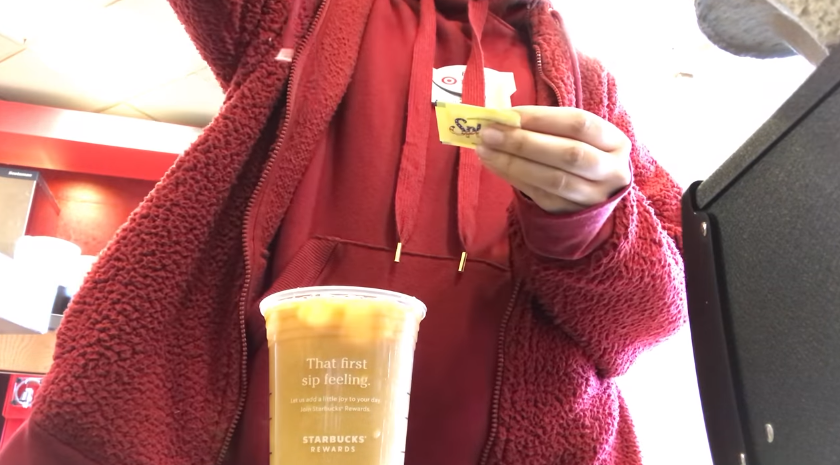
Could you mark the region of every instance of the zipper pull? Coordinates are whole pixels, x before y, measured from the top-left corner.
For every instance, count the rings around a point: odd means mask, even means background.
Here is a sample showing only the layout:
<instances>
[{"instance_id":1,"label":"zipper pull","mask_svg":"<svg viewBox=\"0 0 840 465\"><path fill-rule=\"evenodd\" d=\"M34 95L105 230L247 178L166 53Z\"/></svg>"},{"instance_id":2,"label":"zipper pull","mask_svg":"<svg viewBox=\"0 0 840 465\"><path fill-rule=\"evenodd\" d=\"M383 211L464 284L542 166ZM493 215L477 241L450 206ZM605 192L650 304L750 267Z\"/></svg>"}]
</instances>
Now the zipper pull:
<instances>
[{"instance_id":1,"label":"zipper pull","mask_svg":"<svg viewBox=\"0 0 840 465\"><path fill-rule=\"evenodd\" d=\"M466 262L467 258L467 253L465 250L461 255L460 264L459 262L458 272L464 272Z\"/></svg>"},{"instance_id":2,"label":"zipper pull","mask_svg":"<svg viewBox=\"0 0 840 465\"><path fill-rule=\"evenodd\" d=\"M294 55L294 49L290 48L282 48L278 54L275 58L276 61L285 62L292 62Z\"/></svg>"}]
</instances>

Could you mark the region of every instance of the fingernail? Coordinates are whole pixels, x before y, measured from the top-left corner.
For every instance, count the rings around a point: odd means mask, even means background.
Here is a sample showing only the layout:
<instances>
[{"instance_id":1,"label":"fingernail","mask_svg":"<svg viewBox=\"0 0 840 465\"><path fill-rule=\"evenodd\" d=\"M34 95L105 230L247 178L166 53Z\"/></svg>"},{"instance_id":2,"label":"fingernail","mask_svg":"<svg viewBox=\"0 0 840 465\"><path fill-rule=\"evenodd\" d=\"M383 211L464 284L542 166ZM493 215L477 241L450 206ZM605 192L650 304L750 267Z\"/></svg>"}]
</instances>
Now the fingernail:
<instances>
[{"instance_id":1,"label":"fingernail","mask_svg":"<svg viewBox=\"0 0 840 465\"><path fill-rule=\"evenodd\" d=\"M498 146L503 142L504 136L503 132L497 129L490 127L486 127L481 132L481 143L486 145L493 146Z\"/></svg>"}]
</instances>

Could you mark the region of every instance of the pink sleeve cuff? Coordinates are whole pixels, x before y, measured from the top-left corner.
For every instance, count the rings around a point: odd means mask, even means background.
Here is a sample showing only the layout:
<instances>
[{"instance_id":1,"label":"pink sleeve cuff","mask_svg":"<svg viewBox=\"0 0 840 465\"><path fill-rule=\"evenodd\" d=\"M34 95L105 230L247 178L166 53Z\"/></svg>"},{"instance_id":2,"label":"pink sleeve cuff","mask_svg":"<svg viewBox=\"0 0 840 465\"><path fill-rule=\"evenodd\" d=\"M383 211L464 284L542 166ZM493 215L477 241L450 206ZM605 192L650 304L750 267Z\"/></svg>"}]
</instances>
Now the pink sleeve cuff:
<instances>
[{"instance_id":1,"label":"pink sleeve cuff","mask_svg":"<svg viewBox=\"0 0 840 465\"><path fill-rule=\"evenodd\" d=\"M574 260L583 258L603 244L612 235L614 223L612 215L616 206L630 189L629 185L606 201L577 212L566 214L553 214L546 211L517 191L516 198L516 210L523 232L525 242L531 251L544 257L563 260Z\"/></svg>"}]
</instances>

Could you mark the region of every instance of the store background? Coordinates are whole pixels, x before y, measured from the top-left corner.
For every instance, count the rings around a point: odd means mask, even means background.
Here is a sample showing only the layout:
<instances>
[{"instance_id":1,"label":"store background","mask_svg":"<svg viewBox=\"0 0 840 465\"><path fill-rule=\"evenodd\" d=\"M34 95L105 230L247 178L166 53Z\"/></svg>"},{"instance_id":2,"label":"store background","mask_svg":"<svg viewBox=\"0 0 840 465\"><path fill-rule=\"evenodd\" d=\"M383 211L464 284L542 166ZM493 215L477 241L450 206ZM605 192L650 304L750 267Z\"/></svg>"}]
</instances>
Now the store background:
<instances>
[{"instance_id":1,"label":"store background","mask_svg":"<svg viewBox=\"0 0 840 465\"><path fill-rule=\"evenodd\" d=\"M639 136L683 186L707 176L762 124L812 71L812 67L799 58L765 61L736 58L714 48L697 30L691 0L555 0L556 7L563 13L578 49L600 58L617 77L622 97L635 122ZM18 102L200 127L212 120L224 97L204 63L196 53L165 0L0 0L0 100ZM634 416L647 465L711 465L697 391L688 329L642 357L620 383ZM58 234L81 245L87 253L97 253L108 239L95 231L114 231L152 186L154 182L87 175L68 176L60 172L43 173L64 211Z\"/></svg>"}]
</instances>

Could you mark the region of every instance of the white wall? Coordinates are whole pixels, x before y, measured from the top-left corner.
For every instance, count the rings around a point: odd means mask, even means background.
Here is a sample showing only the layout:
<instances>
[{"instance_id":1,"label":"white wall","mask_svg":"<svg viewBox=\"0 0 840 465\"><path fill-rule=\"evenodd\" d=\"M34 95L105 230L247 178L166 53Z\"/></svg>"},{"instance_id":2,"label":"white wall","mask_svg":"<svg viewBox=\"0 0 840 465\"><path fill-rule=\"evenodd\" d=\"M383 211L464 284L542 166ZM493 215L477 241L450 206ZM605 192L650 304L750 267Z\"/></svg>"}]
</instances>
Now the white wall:
<instances>
[{"instance_id":1,"label":"white wall","mask_svg":"<svg viewBox=\"0 0 840 465\"><path fill-rule=\"evenodd\" d=\"M684 187L696 180L704 179L770 116L812 71L812 67L799 58L763 61L733 57L711 46L697 29L691 0L554 0L566 21L577 47L588 54L599 57L617 77L622 99L633 117L639 137ZM619 382L630 405L647 465L711 465L697 388L689 332L687 328L656 349L642 356L629 374ZM678 73L689 73L695 77L675 77Z\"/></svg>"}]
</instances>

